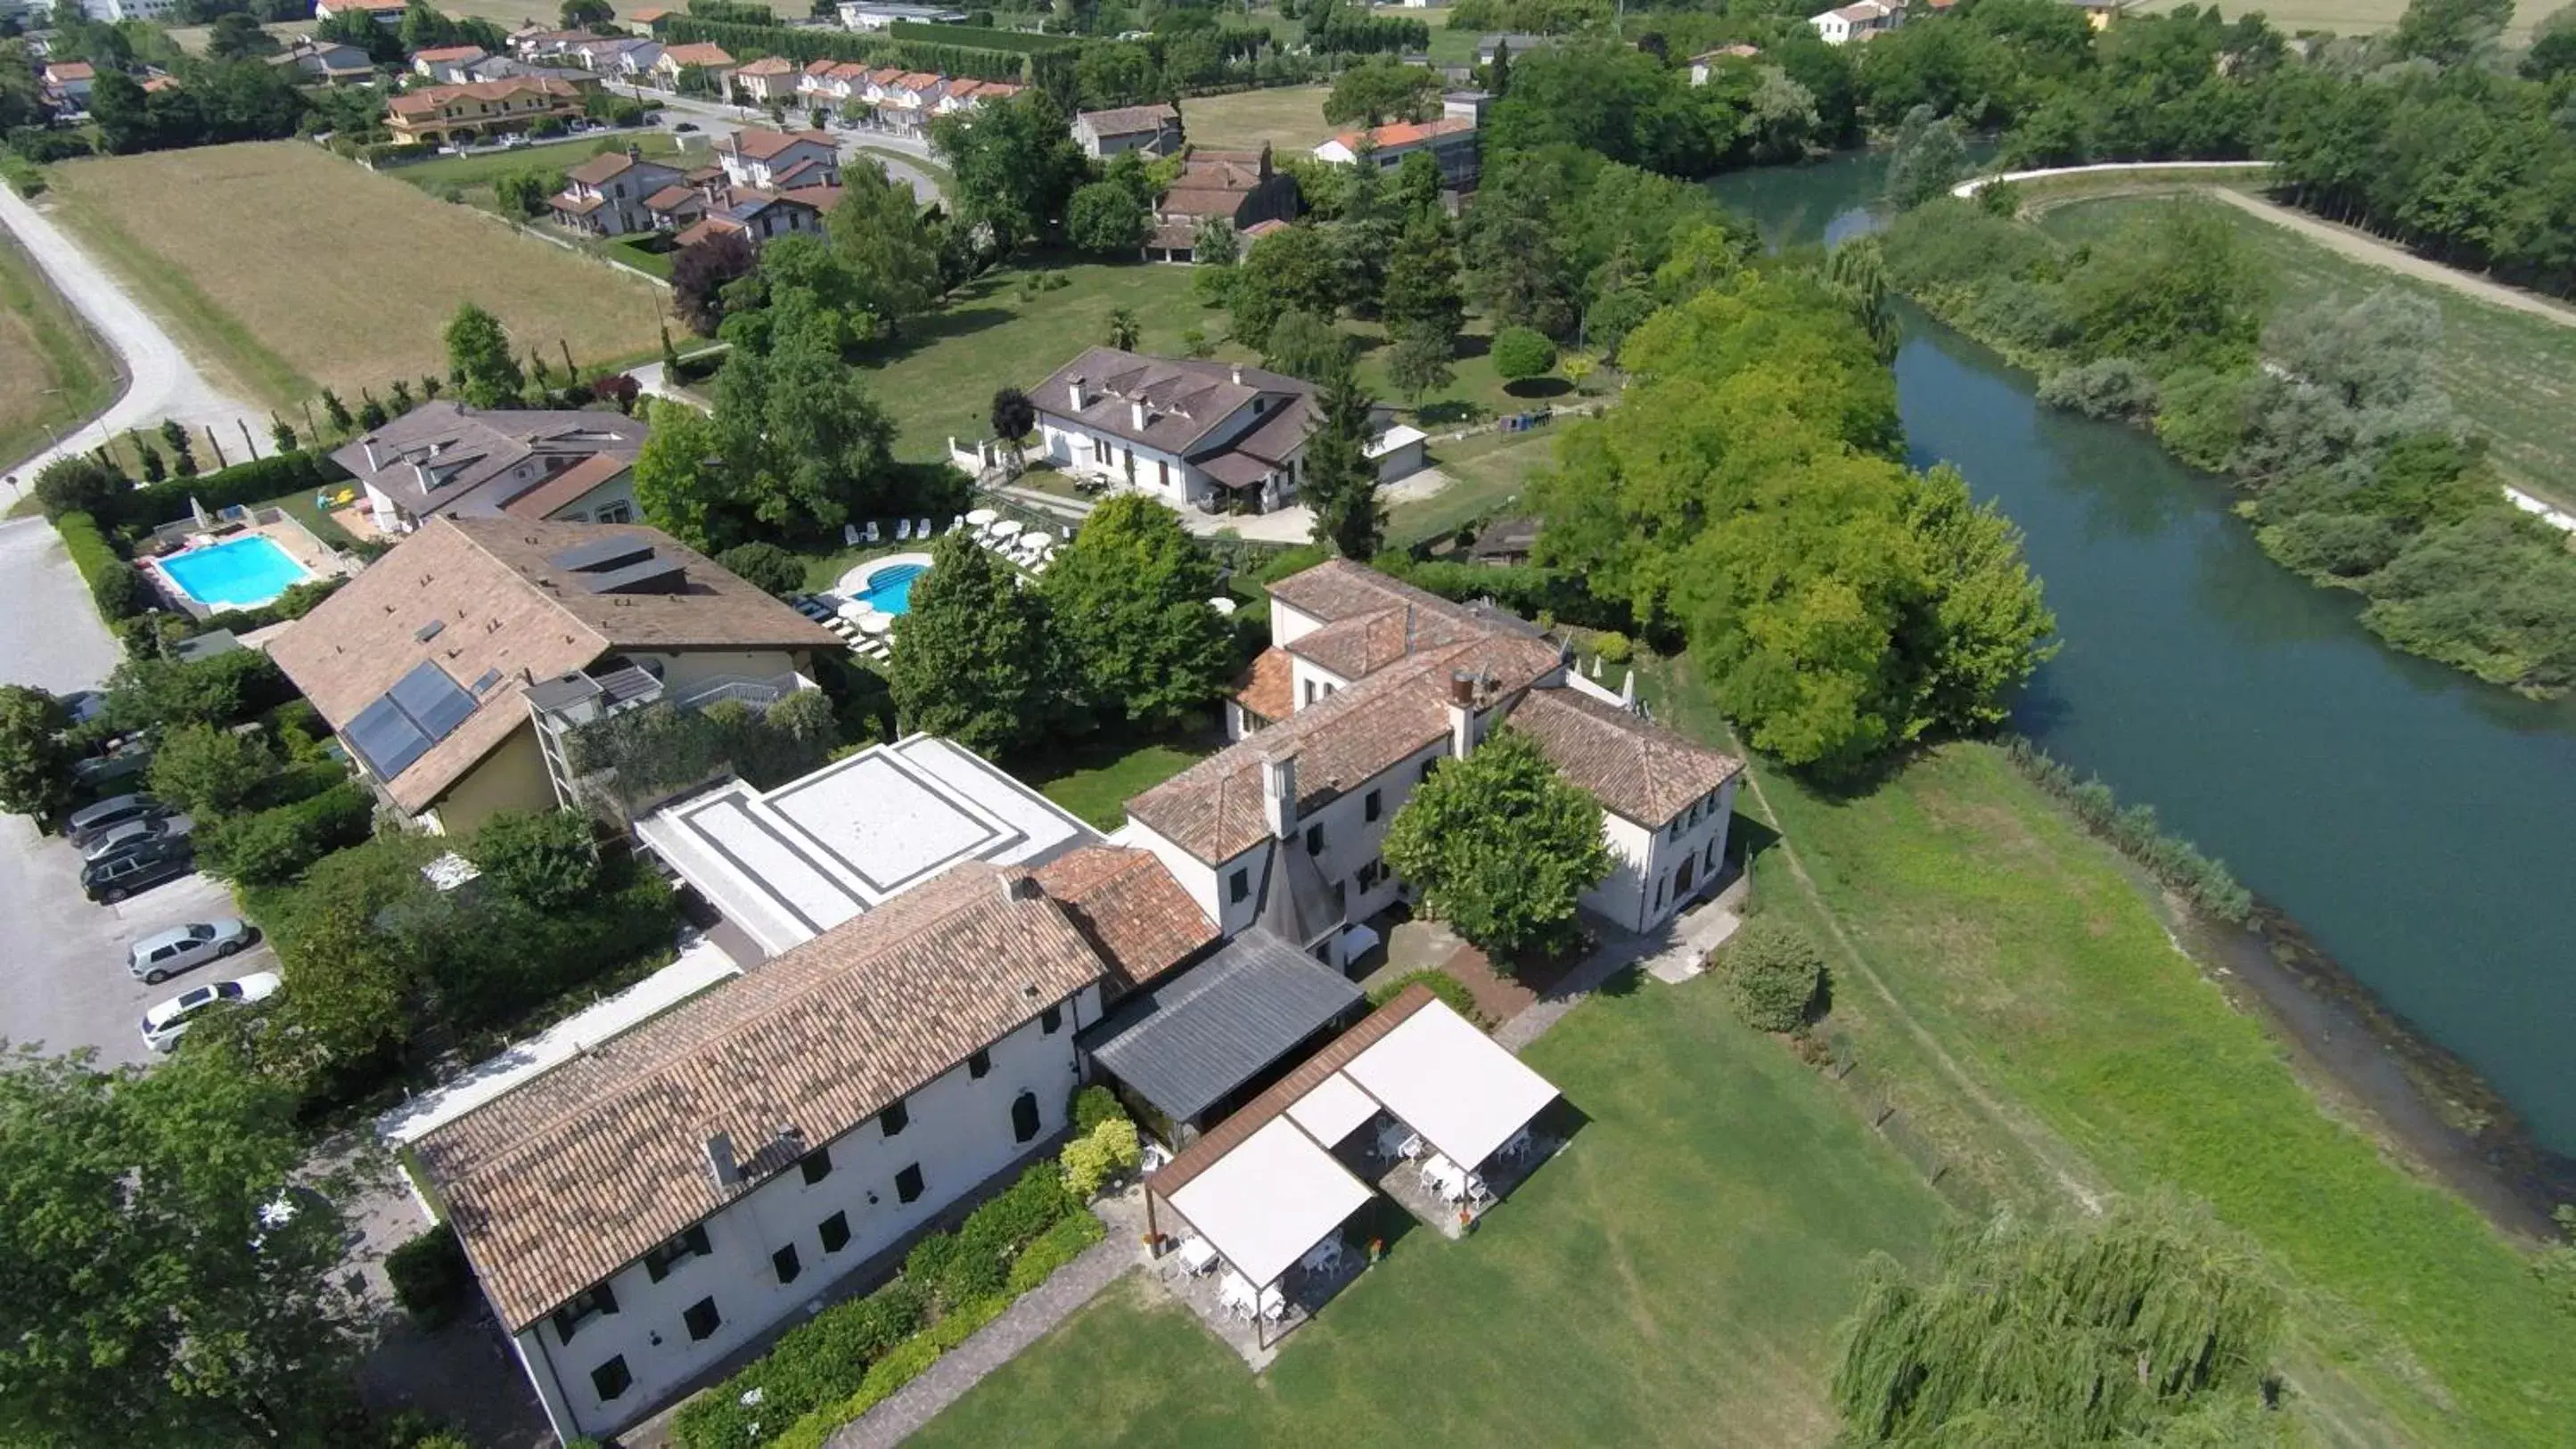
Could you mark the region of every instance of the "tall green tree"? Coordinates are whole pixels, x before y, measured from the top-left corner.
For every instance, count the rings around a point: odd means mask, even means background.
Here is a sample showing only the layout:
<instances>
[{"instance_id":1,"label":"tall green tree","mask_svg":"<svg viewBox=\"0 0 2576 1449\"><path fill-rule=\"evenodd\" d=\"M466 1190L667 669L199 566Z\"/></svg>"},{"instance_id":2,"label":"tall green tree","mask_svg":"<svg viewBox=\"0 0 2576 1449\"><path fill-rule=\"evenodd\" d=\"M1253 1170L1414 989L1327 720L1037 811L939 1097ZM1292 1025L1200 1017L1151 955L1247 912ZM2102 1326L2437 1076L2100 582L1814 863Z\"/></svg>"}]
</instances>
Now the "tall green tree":
<instances>
[{"instance_id":1,"label":"tall green tree","mask_svg":"<svg viewBox=\"0 0 2576 1449\"><path fill-rule=\"evenodd\" d=\"M231 1446L344 1443L360 1424L351 1396L359 1305L342 1285L343 1219L327 1193L299 1195L283 1222L265 1213L306 1165L291 1095L215 1055L187 1051L150 1070L96 1071L86 1056L54 1057L21 1047L0 1060L0 1215L10 1225L0 1249L0 1439L81 1449L148 1444Z\"/></svg>"},{"instance_id":2,"label":"tall green tree","mask_svg":"<svg viewBox=\"0 0 2576 1449\"><path fill-rule=\"evenodd\" d=\"M464 853L506 897L536 911L561 911L576 908L589 898L601 876L601 861L588 815L570 809L541 812L501 811L490 817L474 834Z\"/></svg>"},{"instance_id":3,"label":"tall green tree","mask_svg":"<svg viewBox=\"0 0 2576 1449\"><path fill-rule=\"evenodd\" d=\"M1050 614L1089 708L1102 716L1120 716L1148 728L1170 725L1222 698L1233 674L1232 633L1209 603L1218 586L1214 565L1169 508L1141 494L1121 493L1106 500L1085 519L1070 545L1058 551L1042 583Z\"/></svg>"},{"instance_id":4,"label":"tall green tree","mask_svg":"<svg viewBox=\"0 0 2576 1449\"><path fill-rule=\"evenodd\" d=\"M256 731L239 732L206 724L185 724L169 729L159 742L150 767L151 792L166 803L203 819L236 814L258 795L277 766L264 736Z\"/></svg>"},{"instance_id":5,"label":"tall green tree","mask_svg":"<svg viewBox=\"0 0 2576 1449\"><path fill-rule=\"evenodd\" d=\"M1422 121L1437 113L1442 86L1441 76L1427 67L1403 64L1390 56L1380 56L1343 70L1335 79L1322 108L1327 125L1375 128L1395 121Z\"/></svg>"},{"instance_id":6,"label":"tall green tree","mask_svg":"<svg viewBox=\"0 0 2576 1449\"><path fill-rule=\"evenodd\" d=\"M1459 257L1443 219L1415 218L1401 231L1385 264L1385 280L1378 313L1391 334L1417 332L1453 347L1465 324L1466 305L1461 283Z\"/></svg>"},{"instance_id":7,"label":"tall green tree","mask_svg":"<svg viewBox=\"0 0 2576 1449\"><path fill-rule=\"evenodd\" d=\"M970 225L989 228L997 246L1005 253L1027 243L1061 236L1068 199L1088 177L1088 164L1072 140L1064 114L1042 89L1033 87L1001 102L989 102L971 111L940 117L931 124L931 145L956 178L954 194L961 218Z\"/></svg>"},{"instance_id":8,"label":"tall green tree","mask_svg":"<svg viewBox=\"0 0 2576 1449\"><path fill-rule=\"evenodd\" d=\"M472 406L485 409L517 406L527 384L507 335L497 318L472 302L461 303L443 334L451 374L461 376L464 399Z\"/></svg>"},{"instance_id":9,"label":"tall green tree","mask_svg":"<svg viewBox=\"0 0 2576 1449\"><path fill-rule=\"evenodd\" d=\"M925 313L943 291L937 233L908 183L891 176L880 162L862 156L843 170L843 195L826 221L833 247L854 277L868 307L889 331L900 332L906 322Z\"/></svg>"},{"instance_id":10,"label":"tall green tree","mask_svg":"<svg viewBox=\"0 0 2576 1449\"><path fill-rule=\"evenodd\" d=\"M1385 836L1382 854L1392 871L1421 891L1426 907L1466 939L1493 954L1497 968L1509 972L1519 963L1570 949L1580 942L1579 898L1612 869L1598 803L1563 777L1530 737L1505 725L1495 730L1464 759L1445 761L1398 811Z\"/></svg>"},{"instance_id":11,"label":"tall green tree","mask_svg":"<svg viewBox=\"0 0 2576 1449\"><path fill-rule=\"evenodd\" d=\"M716 432L707 415L689 405L665 399L652 400L648 417L650 430L633 469L633 485L637 501L648 522L696 548L709 552L729 545L715 541L726 498L724 459L719 455Z\"/></svg>"},{"instance_id":12,"label":"tall green tree","mask_svg":"<svg viewBox=\"0 0 2576 1449\"><path fill-rule=\"evenodd\" d=\"M59 737L70 723L59 701L44 691L18 684L0 684L0 809L11 813L42 816L61 809L71 800L71 752Z\"/></svg>"},{"instance_id":13,"label":"tall green tree","mask_svg":"<svg viewBox=\"0 0 2576 1449\"><path fill-rule=\"evenodd\" d=\"M943 536L933 544L933 567L913 584L909 610L896 621L888 680L904 728L951 738L982 754L1006 756L1040 743L1062 715L1072 685L1042 592L1021 587L1015 571L960 530Z\"/></svg>"},{"instance_id":14,"label":"tall green tree","mask_svg":"<svg viewBox=\"0 0 2576 1449\"><path fill-rule=\"evenodd\" d=\"M1306 223L1282 228L1258 239L1234 269L1227 288L1233 338L1256 349L1266 345L1271 326L1288 310L1301 309L1329 319L1337 315L1341 298L1340 275L1334 241L1326 229Z\"/></svg>"},{"instance_id":15,"label":"tall green tree","mask_svg":"<svg viewBox=\"0 0 2576 1449\"><path fill-rule=\"evenodd\" d=\"M1359 385L1347 366L1324 385L1317 401L1321 414L1320 424L1308 437L1304 452L1304 498L1314 514L1312 541L1349 558L1365 561L1375 556L1383 545L1386 516L1375 463L1365 452L1374 432L1374 401Z\"/></svg>"},{"instance_id":16,"label":"tall green tree","mask_svg":"<svg viewBox=\"0 0 2576 1449\"><path fill-rule=\"evenodd\" d=\"M1942 195L1967 175L1966 147L1957 122L1950 117L1936 115L1931 105L1918 105L1906 114L1893 144L1887 172L1886 199L1898 209L1910 209Z\"/></svg>"},{"instance_id":17,"label":"tall green tree","mask_svg":"<svg viewBox=\"0 0 2576 1449\"><path fill-rule=\"evenodd\" d=\"M2007 1211L1948 1242L1930 1274L1918 1278L1882 1255L1874 1256L1860 1306L1841 1331L1841 1356L1830 1387L1855 1445L2260 1445L2289 1443L2287 1415L2266 1409L2267 1381L2285 1307L2275 1274L2250 1239L2218 1222L2205 1203L2160 1197L2116 1204L2098 1220L2040 1222Z\"/></svg>"},{"instance_id":18,"label":"tall green tree","mask_svg":"<svg viewBox=\"0 0 2576 1449\"><path fill-rule=\"evenodd\" d=\"M837 536L843 523L880 505L891 480L893 425L866 390L860 372L845 365L837 348L815 340L787 342L768 354L738 353L719 374L711 423L723 469L723 505L712 528L719 547L760 534L808 538Z\"/></svg>"},{"instance_id":19,"label":"tall green tree","mask_svg":"<svg viewBox=\"0 0 2576 1449\"><path fill-rule=\"evenodd\" d=\"M1148 212L1129 189L1114 181L1099 181L1082 186L1071 195L1066 216L1066 239L1075 247L1098 255L1132 261L1142 248L1149 224Z\"/></svg>"}]
</instances>

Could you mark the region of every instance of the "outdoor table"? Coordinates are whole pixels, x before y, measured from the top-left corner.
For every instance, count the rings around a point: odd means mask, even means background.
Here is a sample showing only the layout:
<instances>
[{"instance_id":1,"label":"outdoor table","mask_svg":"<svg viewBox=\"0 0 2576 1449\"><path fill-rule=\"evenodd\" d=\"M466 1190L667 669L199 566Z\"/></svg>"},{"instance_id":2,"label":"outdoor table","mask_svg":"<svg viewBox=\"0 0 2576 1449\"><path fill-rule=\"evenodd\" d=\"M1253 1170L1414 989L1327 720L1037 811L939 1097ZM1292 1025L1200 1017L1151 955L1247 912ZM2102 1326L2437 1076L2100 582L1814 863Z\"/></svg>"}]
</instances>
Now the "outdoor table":
<instances>
[{"instance_id":1,"label":"outdoor table","mask_svg":"<svg viewBox=\"0 0 2576 1449\"><path fill-rule=\"evenodd\" d=\"M1176 1256L1182 1267L1193 1276L1204 1273L1217 1262L1217 1252L1205 1238L1192 1238L1181 1245L1176 1251Z\"/></svg>"}]
</instances>

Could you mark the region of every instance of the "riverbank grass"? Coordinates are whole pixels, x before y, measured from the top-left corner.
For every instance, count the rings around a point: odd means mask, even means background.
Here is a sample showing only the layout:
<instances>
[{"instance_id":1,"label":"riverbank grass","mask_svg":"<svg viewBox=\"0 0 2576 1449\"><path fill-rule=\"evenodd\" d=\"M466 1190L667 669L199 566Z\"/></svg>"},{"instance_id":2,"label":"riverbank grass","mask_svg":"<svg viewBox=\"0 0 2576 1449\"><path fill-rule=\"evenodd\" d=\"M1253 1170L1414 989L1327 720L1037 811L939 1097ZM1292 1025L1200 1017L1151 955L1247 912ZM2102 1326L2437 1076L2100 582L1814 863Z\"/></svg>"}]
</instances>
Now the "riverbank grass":
<instances>
[{"instance_id":1,"label":"riverbank grass","mask_svg":"<svg viewBox=\"0 0 2576 1449\"><path fill-rule=\"evenodd\" d=\"M1131 1279L993 1375L909 1442L922 1446L1385 1444L1822 1444L1835 1427L1824 1391L1832 1329L1854 1301L1862 1257L1874 1248L1920 1264L1950 1215L1919 1175L1873 1137L1831 1082L1734 1020L1714 979L1677 988L1627 978L1577 1011L1526 1053L1586 1119L1571 1141L1461 1242L1414 1230L1289 1341L1277 1363L1258 1379L1183 1310Z\"/></svg>"},{"instance_id":2,"label":"riverbank grass","mask_svg":"<svg viewBox=\"0 0 2576 1449\"><path fill-rule=\"evenodd\" d=\"M2353 258L2234 206L2217 209L2262 259L2275 281L2275 319L2331 297L2354 303L2386 287L2422 298L2439 308L2444 330L2433 363L2436 377L2464 419L2490 442L2492 459L2510 483L2576 510L2576 484L2567 479L2565 463L2576 451L2576 326L2505 308ZM2043 230L2069 243L2103 241L2150 207L2167 204L2168 198L2120 196L2067 202L2050 208L2038 221Z\"/></svg>"},{"instance_id":3,"label":"riverbank grass","mask_svg":"<svg viewBox=\"0 0 2576 1449\"><path fill-rule=\"evenodd\" d=\"M277 141L67 162L52 168L55 218L75 232L165 322L197 361L246 398L287 413L328 385L353 405L361 390L447 370L441 332L461 301L475 301L499 317L522 353L533 346L559 367L562 347L583 363L657 354L667 295L643 279L531 237L298 141Z\"/></svg>"},{"instance_id":4,"label":"riverbank grass","mask_svg":"<svg viewBox=\"0 0 2576 1449\"><path fill-rule=\"evenodd\" d=\"M0 469L5 469L49 446L51 439L73 430L112 403L118 387L116 362L68 303L52 286L13 235L0 230Z\"/></svg>"},{"instance_id":5,"label":"riverbank grass","mask_svg":"<svg viewBox=\"0 0 2576 1449\"><path fill-rule=\"evenodd\" d=\"M1867 796L1836 802L1766 773L1762 791L1807 878L1757 877L1765 904L1840 930L1859 958L1835 957L1835 1020L1851 1012L1863 1057L1887 1069L1896 1099L1988 1144L1988 1156L2023 1181L2073 1173L2079 1186L2136 1193L2166 1182L2209 1199L2224 1218L2257 1237L2288 1271L2294 1304L2287 1362L2301 1411L2329 1442L2557 1443L2576 1418L2576 1332L2516 1251L2459 1199L2395 1166L2375 1141L2324 1111L2261 1021L2239 1012L2173 943L2131 871L1987 745L1954 745L1928 754ZM1695 734L1712 728L1715 713L1686 671L1663 664L1646 671L1662 719ZM1941 1063L1956 1064L1965 1080L1944 1085Z\"/></svg>"}]
</instances>

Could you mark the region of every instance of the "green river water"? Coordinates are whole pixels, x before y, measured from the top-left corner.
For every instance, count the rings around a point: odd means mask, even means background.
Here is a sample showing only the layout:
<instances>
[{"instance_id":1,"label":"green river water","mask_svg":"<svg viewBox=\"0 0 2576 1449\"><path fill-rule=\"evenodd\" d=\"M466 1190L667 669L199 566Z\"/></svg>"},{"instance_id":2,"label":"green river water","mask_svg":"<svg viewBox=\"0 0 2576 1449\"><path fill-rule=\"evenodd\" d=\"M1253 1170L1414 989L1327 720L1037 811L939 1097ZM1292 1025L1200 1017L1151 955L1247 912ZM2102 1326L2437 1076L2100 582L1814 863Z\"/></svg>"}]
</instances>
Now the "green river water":
<instances>
[{"instance_id":1,"label":"green river water","mask_svg":"<svg viewBox=\"0 0 2576 1449\"><path fill-rule=\"evenodd\" d=\"M1950 462L2022 527L2065 643L2015 711L2018 727L2062 759L2111 783L2123 801L2152 803L2170 828L2218 856L2421 1033L2466 1060L2514 1107L2540 1146L2576 1154L2576 970L2576 883L2557 855L2576 816L2576 706L2532 702L2385 647L2359 625L2351 597L2315 588L2268 560L2229 512L2224 485L2179 464L2142 433L2038 406L2032 380L1983 347L1909 309L1897 368L1901 411L1915 464ZM1883 170L1876 156L1721 177L1713 187L1731 209L1758 222L1775 247L1864 230Z\"/></svg>"}]
</instances>

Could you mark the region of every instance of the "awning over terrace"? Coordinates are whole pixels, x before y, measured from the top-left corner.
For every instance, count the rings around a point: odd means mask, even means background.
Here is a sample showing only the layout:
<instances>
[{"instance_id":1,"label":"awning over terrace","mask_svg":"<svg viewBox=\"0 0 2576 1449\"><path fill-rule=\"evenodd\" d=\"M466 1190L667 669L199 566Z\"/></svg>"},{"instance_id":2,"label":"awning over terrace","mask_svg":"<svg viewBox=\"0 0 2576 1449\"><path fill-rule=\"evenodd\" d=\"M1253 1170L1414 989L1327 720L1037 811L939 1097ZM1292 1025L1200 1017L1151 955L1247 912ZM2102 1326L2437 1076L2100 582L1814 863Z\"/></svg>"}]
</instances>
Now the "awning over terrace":
<instances>
[{"instance_id":1,"label":"awning over terrace","mask_svg":"<svg viewBox=\"0 0 2576 1449\"><path fill-rule=\"evenodd\" d=\"M1268 1287L1369 1200L1372 1192L1291 1120L1276 1117L1169 1194L1165 1199L1234 1269L1257 1286Z\"/></svg>"},{"instance_id":2,"label":"awning over terrace","mask_svg":"<svg viewBox=\"0 0 2576 1449\"><path fill-rule=\"evenodd\" d=\"M1344 1066L1342 1074L1454 1162L1474 1169L1528 1124L1557 1096L1556 1089L1512 1054L1444 1005L1415 1012Z\"/></svg>"}]
</instances>

